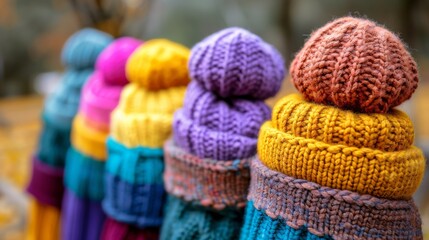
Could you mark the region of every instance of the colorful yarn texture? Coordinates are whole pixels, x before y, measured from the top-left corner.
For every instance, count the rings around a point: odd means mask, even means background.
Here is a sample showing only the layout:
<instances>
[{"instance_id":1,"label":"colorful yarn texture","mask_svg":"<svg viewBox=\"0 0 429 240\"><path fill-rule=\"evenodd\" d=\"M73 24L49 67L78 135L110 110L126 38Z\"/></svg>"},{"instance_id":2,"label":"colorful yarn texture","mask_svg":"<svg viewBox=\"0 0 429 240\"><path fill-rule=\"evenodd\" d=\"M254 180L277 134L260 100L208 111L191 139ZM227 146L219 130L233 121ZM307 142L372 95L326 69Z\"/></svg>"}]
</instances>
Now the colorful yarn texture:
<instances>
[{"instance_id":1,"label":"colorful yarn texture","mask_svg":"<svg viewBox=\"0 0 429 240\"><path fill-rule=\"evenodd\" d=\"M66 166L64 174L66 190L66 194L63 201L62 230L62 239L92 239L99 239L106 216L102 209L101 202L104 196L105 161L107 157L106 141L109 133L110 114L118 103L122 89L126 83L124 71L125 63L134 50L143 43L139 40L127 37L114 40L105 50L100 53L100 58L97 59L96 71L90 77L83 89L78 113L73 122L71 138L72 145L67 154Z\"/></svg>"},{"instance_id":2,"label":"colorful yarn texture","mask_svg":"<svg viewBox=\"0 0 429 240\"><path fill-rule=\"evenodd\" d=\"M270 117L270 109L262 100L274 95L279 89L285 73L283 60L276 50L257 36L243 29L237 28L229 28L213 34L194 46L188 62L191 80L185 95L184 106L175 113L173 124L173 138L164 145L166 161L166 169L164 175L165 186L169 196L165 218L161 233L161 239L236 239L240 231L250 178L249 166L250 160L255 156L258 131L262 123Z\"/></svg>"},{"instance_id":3,"label":"colorful yarn texture","mask_svg":"<svg viewBox=\"0 0 429 240\"><path fill-rule=\"evenodd\" d=\"M291 64L292 80L300 93L287 96L278 101L274 107L271 120L262 125L258 139L258 157L251 162L251 180L245 219L240 239L422 239L421 219L412 197L422 181L425 167L425 160L422 151L413 145L414 131L410 118L403 112L393 108L411 97L418 84L416 64L398 38L389 31L366 19L346 17L336 20L315 31Z\"/></svg>"},{"instance_id":4,"label":"colorful yarn texture","mask_svg":"<svg viewBox=\"0 0 429 240\"><path fill-rule=\"evenodd\" d=\"M72 122L78 110L81 96L81 90L84 84L88 81L89 77L94 70L95 60L101 51L112 41L112 37L104 33L91 29L84 29L74 34L69 38L64 47L62 53L65 66L67 69L57 90L50 96L46 100L42 115L42 131L40 136L38 149L33 159L32 177L28 187L28 191L34 198L31 208L29 223L29 228L28 239L60 239L60 212L63 196L63 174L67 150L70 146L70 135Z\"/></svg>"},{"instance_id":5,"label":"colorful yarn texture","mask_svg":"<svg viewBox=\"0 0 429 240\"><path fill-rule=\"evenodd\" d=\"M119 104L112 114L111 133L107 143L108 153L106 168L105 184L106 194L103 201L103 209L110 219L104 224L102 239L159 239L159 229L163 221L164 207L166 196L163 184L162 175L164 168L164 153L162 148L163 144L171 134L173 114L183 103L183 98L186 87L189 81L186 63L189 56L189 50L183 46L165 39L155 39L146 42L131 55L126 65L126 75L131 83L125 87L122 93Z\"/></svg>"}]
</instances>

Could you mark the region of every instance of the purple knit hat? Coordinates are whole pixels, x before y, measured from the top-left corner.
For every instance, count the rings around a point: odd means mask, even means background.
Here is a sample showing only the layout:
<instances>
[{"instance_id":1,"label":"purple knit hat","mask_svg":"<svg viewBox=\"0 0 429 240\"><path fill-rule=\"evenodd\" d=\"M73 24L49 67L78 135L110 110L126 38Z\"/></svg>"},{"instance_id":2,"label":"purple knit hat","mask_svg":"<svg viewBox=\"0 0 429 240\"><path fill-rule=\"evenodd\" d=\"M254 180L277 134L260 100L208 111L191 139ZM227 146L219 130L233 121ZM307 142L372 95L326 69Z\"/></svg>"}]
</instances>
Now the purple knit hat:
<instances>
[{"instance_id":1,"label":"purple knit hat","mask_svg":"<svg viewBox=\"0 0 429 240\"><path fill-rule=\"evenodd\" d=\"M238 158L247 158L257 153L256 152L257 134L262 123L270 118L270 109L264 102L256 100L234 99L226 100L203 88L199 82L193 81L189 84L185 97L184 107L176 112L173 125L174 131L174 139L176 144L188 152L196 155L202 158L210 158L218 160L232 160Z\"/></svg>"},{"instance_id":2,"label":"purple knit hat","mask_svg":"<svg viewBox=\"0 0 429 240\"><path fill-rule=\"evenodd\" d=\"M209 36L192 48L191 55L189 62L189 68L191 79L200 83L208 90L222 97L246 97L263 100L276 94L280 88L283 79L285 75L284 63L283 59L276 49L262 40L262 39L246 30L236 27L232 27L220 31Z\"/></svg>"}]
</instances>

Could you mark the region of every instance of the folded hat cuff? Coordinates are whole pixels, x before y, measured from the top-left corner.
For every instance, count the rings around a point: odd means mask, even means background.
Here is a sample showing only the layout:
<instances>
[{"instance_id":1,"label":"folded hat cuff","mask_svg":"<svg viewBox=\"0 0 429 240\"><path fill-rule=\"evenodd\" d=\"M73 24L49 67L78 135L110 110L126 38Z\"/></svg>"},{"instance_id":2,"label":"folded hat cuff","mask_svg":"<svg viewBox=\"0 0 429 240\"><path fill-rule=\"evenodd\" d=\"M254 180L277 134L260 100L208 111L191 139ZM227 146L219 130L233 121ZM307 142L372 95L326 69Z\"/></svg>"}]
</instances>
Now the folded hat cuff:
<instances>
[{"instance_id":1,"label":"folded hat cuff","mask_svg":"<svg viewBox=\"0 0 429 240\"><path fill-rule=\"evenodd\" d=\"M116 141L110 137L107 142L108 152L109 157L106 163L106 172L118 177L122 180L132 184L163 184L162 177L164 169L164 153L162 148L154 148L140 147L128 148Z\"/></svg>"},{"instance_id":2,"label":"folded hat cuff","mask_svg":"<svg viewBox=\"0 0 429 240\"><path fill-rule=\"evenodd\" d=\"M164 180L166 189L168 193L181 198L189 202L194 202L203 206L215 208L220 210L228 207L237 208L243 208L246 204L246 199L250 178L249 162L251 158L226 161L222 161L200 158L194 155L188 153L174 144L170 139L164 146L165 156L165 167Z\"/></svg>"},{"instance_id":3,"label":"folded hat cuff","mask_svg":"<svg viewBox=\"0 0 429 240\"><path fill-rule=\"evenodd\" d=\"M258 154L262 163L271 169L299 179L305 179L327 187L358 192L362 194L368 194L378 197L393 199L409 199L418 187L423 177L425 168L425 160L422 151L414 146L402 151L387 152L366 148L361 148L329 144L308 138L298 137L275 129L270 121L263 124L261 128L258 143Z\"/></svg>"},{"instance_id":4,"label":"folded hat cuff","mask_svg":"<svg viewBox=\"0 0 429 240\"><path fill-rule=\"evenodd\" d=\"M82 114L78 114L75 118L73 123L73 127L71 136L71 140L73 147L77 149L80 152L86 155L91 157L96 160L105 161L107 154L106 143L108 132L104 132L90 127L85 123L86 119Z\"/></svg>"},{"instance_id":5,"label":"folded hat cuff","mask_svg":"<svg viewBox=\"0 0 429 240\"><path fill-rule=\"evenodd\" d=\"M61 209L61 206L64 188L63 185L63 169L50 166L41 162L41 161L34 157L33 160L32 177L28 187L27 191L35 197L37 201L43 204L50 205Z\"/></svg>"},{"instance_id":6,"label":"folded hat cuff","mask_svg":"<svg viewBox=\"0 0 429 240\"><path fill-rule=\"evenodd\" d=\"M173 126L174 130L173 137L177 145L186 151L202 158L209 158L218 160L228 160L236 158L238 156L241 158L247 158L256 154L256 149L257 139L245 136L210 129L208 127L196 124L190 119L185 116L181 110L178 110L175 115Z\"/></svg>"},{"instance_id":7,"label":"folded hat cuff","mask_svg":"<svg viewBox=\"0 0 429 240\"><path fill-rule=\"evenodd\" d=\"M75 148L71 147L67 153L66 162L66 166L64 174L64 183L67 189L69 190L79 197L82 198L98 201L102 199L104 195L105 186L104 185L105 162L96 160L89 156L85 155L81 153L77 150Z\"/></svg>"},{"instance_id":8,"label":"folded hat cuff","mask_svg":"<svg viewBox=\"0 0 429 240\"><path fill-rule=\"evenodd\" d=\"M318 236L330 235L335 239L356 239L360 238L371 239L381 238L386 239L415 239L422 238L421 221L417 208L412 200L389 200L366 195L360 195L354 192L328 188L309 181L294 178L272 170L263 165L259 160L254 159L251 168L251 181L248 200L253 202L256 208L263 211L273 219L281 218L289 226L295 229L306 227L308 231Z\"/></svg>"},{"instance_id":9,"label":"folded hat cuff","mask_svg":"<svg viewBox=\"0 0 429 240\"><path fill-rule=\"evenodd\" d=\"M125 181L109 173L105 173L106 193L103 202L103 209L109 216L119 221L141 227L159 227L162 223L163 215L163 211L166 194L162 183L153 184L141 183L137 183L133 184Z\"/></svg>"}]
</instances>

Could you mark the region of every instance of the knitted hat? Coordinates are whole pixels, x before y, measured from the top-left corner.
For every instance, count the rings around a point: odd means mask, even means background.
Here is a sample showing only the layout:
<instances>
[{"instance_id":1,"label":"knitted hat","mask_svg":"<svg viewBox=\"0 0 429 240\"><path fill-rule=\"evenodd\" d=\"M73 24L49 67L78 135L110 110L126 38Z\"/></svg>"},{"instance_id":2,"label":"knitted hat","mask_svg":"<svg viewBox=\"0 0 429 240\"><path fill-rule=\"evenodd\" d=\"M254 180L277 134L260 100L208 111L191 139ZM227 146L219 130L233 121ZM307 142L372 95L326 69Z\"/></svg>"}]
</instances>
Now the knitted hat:
<instances>
[{"instance_id":1,"label":"knitted hat","mask_svg":"<svg viewBox=\"0 0 429 240\"><path fill-rule=\"evenodd\" d=\"M244 29L232 27L220 31L211 35L194 46L192 50L192 55L189 62L189 69L191 78L201 84L206 89L221 97L247 97L255 99L265 99L275 95L278 91L285 74L284 63L283 59L276 49L262 40L257 36Z\"/></svg>"},{"instance_id":2,"label":"knitted hat","mask_svg":"<svg viewBox=\"0 0 429 240\"><path fill-rule=\"evenodd\" d=\"M62 215L61 235L61 239L65 240L86 239L99 239L101 232L102 226L105 219L105 215L101 208L99 202L78 197L71 192L67 190L64 194L63 210Z\"/></svg>"},{"instance_id":3,"label":"knitted hat","mask_svg":"<svg viewBox=\"0 0 429 240\"><path fill-rule=\"evenodd\" d=\"M257 239L262 235L275 239L313 239L322 238L345 239L422 239L420 216L411 197L422 180L425 164L423 153L413 145L414 132L411 121L405 113L392 108L410 97L416 85L398 81L412 81L394 78L411 70L413 61L405 51L401 57L408 59L405 68L390 69L390 62L403 47L394 35L366 20L351 18L341 18L316 31L292 63L292 78L298 89L305 96L293 95L281 99L274 108L271 121L266 122L261 128L258 143L258 159L253 160L247 211L241 239ZM303 63L308 60L319 58L325 60ZM318 103L333 104L337 106L322 105ZM375 81L371 74L378 75Z\"/></svg>"},{"instance_id":4,"label":"knitted hat","mask_svg":"<svg viewBox=\"0 0 429 240\"><path fill-rule=\"evenodd\" d=\"M391 200L364 195L349 191L330 188L302 179L297 179L269 169L256 159L252 163L252 175L248 199L250 200L246 215L246 222L241 235L241 239L255 239L262 234L268 233L276 239L291 239L290 237L300 234L308 237L298 239L312 239L329 236L335 239L422 239L421 222L417 208L412 200Z\"/></svg>"},{"instance_id":5,"label":"knitted hat","mask_svg":"<svg viewBox=\"0 0 429 240\"><path fill-rule=\"evenodd\" d=\"M38 240L42 239L47 240L56 240L60 239L60 212L57 207L46 204L41 203L34 199L30 199L29 206L29 214L30 218L28 222L28 228L26 238L28 240Z\"/></svg>"},{"instance_id":6,"label":"knitted hat","mask_svg":"<svg viewBox=\"0 0 429 240\"><path fill-rule=\"evenodd\" d=\"M64 175L64 183L66 187L69 191L72 191L74 195L81 198L90 199L96 201L96 200L100 201L104 195L104 171L105 167L104 165L104 161L95 160L91 157L84 154L79 151L74 147L71 147L68 152L67 157L67 161L65 170Z\"/></svg>"},{"instance_id":7,"label":"knitted hat","mask_svg":"<svg viewBox=\"0 0 429 240\"><path fill-rule=\"evenodd\" d=\"M110 35L107 34L94 29L86 28L72 35L67 41L63 49L62 54L62 58L63 64L69 67L74 69L78 69L93 68L95 62L98 56L103 50L113 39Z\"/></svg>"},{"instance_id":8,"label":"knitted hat","mask_svg":"<svg viewBox=\"0 0 429 240\"><path fill-rule=\"evenodd\" d=\"M64 187L63 186L63 169L61 168L53 167L40 161L40 160L35 157L33 160L33 165L31 179L27 191L31 194L37 199L38 203L56 207L60 209L62 200Z\"/></svg>"},{"instance_id":9,"label":"knitted hat","mask_svg":"<svg viewBox=\"0 0 429 240\"><path fill-rule=\"evenodd\" d=\"M127 76L131 83L127 85L121 95L120 103L112 114L111 131L112 136L108 141L108 160L106 166L106 194L103 204L103 208L110 218L142 229L158 227L162 224L163 208L165 196L162 179L162 174L164 167L162 146L166 139L170 136L173 114L182 104L188 78L186 64L190 50L178 44L165 40L150 40L138 48L130 57L126 66ZM122 232L118 238L131 234ZM132 226L121 230L133 231ZM105 232L110 232L109 227L106 223Z\"/></svg>"},{"instance_id":10,"label":"knitted hat","mask_svg":"<svg viewBox=\"0 0 429 240\"><path fill-rule=\"evenodd\" d=\"M360 112L377 113L386 113L392 108L400 104L411 97L417 86L418 80L417 67L415 62L399 38L389 31L371 21L352 17L345 17L334 20L313 33L300 52L296 56L291 65L292 82L305 98L314 102L337 106L341 108Z\"/></svg>"},{"instance_id":11,"label":"knitted hat","mask_svg":"<svg viewBox=\"0 0 429 240\"><path fill-rule=\"evenodd\" d=\"M412 146L413 136L413 127L411 121L406 114L398 110L393 110L387 114L360 114L342 110L334 107L309 103L298 95L291 95L280 100L274 107L272 121L266 122L261 129L258 142L258 152L261 162L269 168L283 173L289 176L314 182L326 187L353 191L363 194L368 194L378 197L394 199L409 199L418 187L423 177L425 166L424 156L420 149Z\"/></svg>"},{"instance_id":12,"label":"knitted hat","mask_svg":"<svg viewBox=\"0 0 429 240\"><path fill-rule=\"evenodd\" d=\"M150 228L142 229L134 227L134 226L122 223L108 217L105 222L105 226L101 236L101 240L116 240L120 239L135 240L159 240L159 230L156 228Z\"/></svg>"},{"instance_id":13,"label":"knitted hat","mask_svg":"<svg viewBox=\"0 0 429 240\"><path fill-rule=\"evenodd\" d=\"M185 100L183 109L178 110L174 119L174 140L179 147L202 158L212 158L218 160L232 160L235 158L248 158L256 153L256 148L257 136L259 129L263 122L270 118L270 108L262 101L242 99L232 99L226 100L205 89L198 82L192 81L189 86L185 96Z\"/></svg>"},{"instance_id":14,"label":"knitted hat","mask_svg":"<svg viewBox=\"0 0 429 240\"><path fill-rule=\"evenodd\" d=\"M187 239L193 237L199 239L235 239L240 226L250 177L249 162L256 152L256 140L260 125L270 117L270 110L262 100L274 95L278 91L284 76L284 62L275 49L248 31L237 28L229 28L209 36L192 49L189 61L190 76L193 80L188 87L183 108L177 111L174 118L174 128L173 141L165 143L166 169L164 176L166 190L171 196L167 206L166 219L162 230L161 239Z\"/></svg>"},{"instance_id":15,"label":"knitted hat","mask_svg":"<svg viewBox=\"0 0 429 240\"><path fill-rule=\"evenodd\" d=\"M142 147L128 148L118 143L112 139L108 139L109 158L106 165L106 195L103 204L103 208L107 214L116 220L125 223L131 224L138 227L156 227L161 225L163 212L165 193L162 180L163 165L163 153L162 149L158 149Z\"/></svg>"},{"instance_id":16,"label":"knitted hat","mask_svg":"<svg viewBox=\"0 0 429 240\"><path fill-rule=\"evenodd\" d=\"M189 202L184 201L169 194L166 206L166 214L163 225L161 235L161 239L238 239L238 232L242 224L243 211L216 210L199 206Z\"/></svg>"},{"instance_id":17,"label":"knitted hat","mask_svg":"<svg viewBox=\"0 0 429 240\"><path fill-rule=\"evenodd\" d=\"M128 80L126 76L126 63L131 54L142 44L142 41L131 37L121 37L116 40L112 43L105 49L103 51L97 59L96 65L96 69L102 74L104 79L106 83L113 85L124 85L128 83Z\"/></svg>"}]
</instances>

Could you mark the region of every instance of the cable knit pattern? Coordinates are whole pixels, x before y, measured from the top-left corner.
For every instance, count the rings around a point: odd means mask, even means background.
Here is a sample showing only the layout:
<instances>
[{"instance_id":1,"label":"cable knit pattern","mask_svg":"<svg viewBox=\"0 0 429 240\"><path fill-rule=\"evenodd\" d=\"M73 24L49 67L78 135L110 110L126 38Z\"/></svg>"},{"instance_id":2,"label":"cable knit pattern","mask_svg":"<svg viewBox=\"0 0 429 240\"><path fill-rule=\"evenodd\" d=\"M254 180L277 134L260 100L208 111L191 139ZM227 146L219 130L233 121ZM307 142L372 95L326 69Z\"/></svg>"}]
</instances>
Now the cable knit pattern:
<instances>
[{"instance_id":1,"label":"cable knit pattern","mask_svg":"<svg viewBox=\"0 0 429 240\"><path fill-rule=\"evenodd\" d=\"M245 159L225 161L219 161L211 159L203 159L188 153L175 146L172 141L168 141L164 146L165 152L166 169L164 175L165 187L169 194L180 197L189 202L196 202L203 206L210 207L219 210L229 207L236 208L243 208L246 203L247 190L250 180L249 163L250 159Z\"/></svg>"},{"instance_id":2,"label":"cable knit pattern","mask_svg":"<svg viewBox=\"0 0 429 240\"><path fill-rule=\"evenodd\" d=\"M306 180L296 179L271 170L263 165L259 160L255 159L252 163L252 174L248 199L253 202L254 206L274 219L281 219L290 227L298 229L304 226L313 234L319 236L328 235L336 239L422 239L421 222L417 208L412 200L391 200L379 198L368 195L360 195L354 192L346 191L324 187ZM251 220L245 224L253 224ZM241 239L249 239L244 235Z\"/></svg>"},{"instance_id":3,"label":"cable knit pattern","mask_svg":"<svg viewBox=\"0 0 429 240\"><path fill-rule=\"evenodd\" d=\"M296 56L291 65L292 81L297 89L309 100L314 102L337 106L341 108L359 112L378 113L385 113L394 107L409 99L417 87L418 81L417 65L399 38L389 31L368 20L349 17L345 17L334 20L313 33L300 52Z\"/></svg>"},{"instance_id":4,"label":"cable knit pattern","mask_svg":"<svg viewBox=\"0 0 429 240\"><path fill-rule=\"evenodd\" d=\"M393 152L386 152L365 148L350 147L342 145L333 145L311 139L295 136L275 129L270 121L262 125L258 142L258 153L261 160L267 167L294 177L315 182L324 186L338 189L354 191L364 194L370 194L375 196L396 199L407 199L416 191L423 177L425 166L425 159L421 150L413 146L405 150Z\"/></svg>"},{"instance_id":5,"label":"cable knit pattern","mask_svg":"<svg viewBox=\"0 0 429 240\"><path fill-rule=\"evenodd\" d=\"M202 158L210 158L218 160L230 160L236 158L248 158L256 153L256 140L260 125L270 117L270 110L264 102L241 99L237 99L225 100L207 91L197 82L192 81L189 86L185 96L185 100L183 109L178 110L175 115L173 127L174 129L174 139L177 144L185 150Z\"/></svg>"},{"instance_id":6,"label":"cable knit pattern","mask_svg":"<svg viewBox=\"0 0 429 240\"><path fill-rule=\"evenodd\" d=\"M126 64L129 57L143 42L135 38L127 37L121 37L116 40L105 49L103 51L97 59L96 65L96 69L102 74L104 79L107 84L114 85L124 85L128 83L128 80L126 74Z\"/></svg>"},{"instance_id":7,"label":"cable knit pattern","mask_svg":"<svg viewBox=\"0 0 429 240\"><path fill-rule=\"evenodd\" d=\"M62 60L63 64L70 67L74 69L78 69L93 68L95 63L98 56L103 50L103 49L113 41L113 38L109 35L103 32L94 29L86 28L74 34L68 39L63 48L62 55Z\"/></svg>"},{"instance_id":8,"label":"cable knit pattern","mask_svg":"<svg viewBox=\"0 0 429 240\"><path fill-rule=\"evenodd\" d=\"M265 42L257 36L244 29L234 27L222 30L209 36L192 48L192 55L189 62L189 67L191 78L198 82L208 90L222 97L247 97L257 99L265 99L274 95L278 92L285 74L284 66L284 62L281 56L275 48Z\"/></svg>"},{"instance_id":9,"label":"cable knit pattern","mask_svg":"<svg viewBox=\"0 0 429 240\"><path fill-rule=\"evenodd\" d=\"M126 68L127 75L130 82L135 83L148 90L155 91L172 87L185 86L189 83L188 70L186 66L189 56L189 49L177 43L164 39L155 39L147 42L138 48L128 61Z\"/></svg>"}]
</instances>

